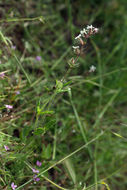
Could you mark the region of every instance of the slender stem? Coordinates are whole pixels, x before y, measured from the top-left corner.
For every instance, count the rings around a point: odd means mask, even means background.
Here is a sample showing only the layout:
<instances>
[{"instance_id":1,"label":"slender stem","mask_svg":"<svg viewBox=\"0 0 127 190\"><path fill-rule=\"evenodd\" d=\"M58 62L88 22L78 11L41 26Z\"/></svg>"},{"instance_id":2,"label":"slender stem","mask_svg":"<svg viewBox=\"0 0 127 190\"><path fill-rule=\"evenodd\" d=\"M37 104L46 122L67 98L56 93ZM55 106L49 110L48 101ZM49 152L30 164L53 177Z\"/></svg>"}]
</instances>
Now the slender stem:
<instances>
[{"instance_id":1,"label":"slender stem","mask_svg":"<svg viewBox=\"0 0 127 190\"><path fill-rule=\"evenodd\" d=\"M62 79L61 78L62 83L65 79L66 80L67 77L70 72L71 72L72 68L73 67L69 67L66 72ZM75 65L77 61L80 55L81 54L77 55L77 56L74 61L74 63Z\"/></svg>"},{"instance_id":2,"label":"slender stem","mask_svg":"<svg viewBox=\"0 0 127 190\"><path fill-rule=\"evenodd\" d=\"M43 175L40 176L42 177L50 183L58 188L64 190L68 190L64 188L55 183L45 176Z\"/></svg>"},{"instance_id":3,"label":"slender stem","mask_svg":"<svg viewBox=\"0 0 127 190\"><path fill-rule=\"evenodd\" d=\"M53 150L53 154L52 159L55 160L56 154L56 147L57 135L57 125L55 125L55 129L54 140Z\"/></svg>"},{"instance_id":4,"label":"slender stem","mask_svg":"<svg viewBox=\"0 0 127 190\"><path fill-rule=\"evenodd\" d=\"M12 18L4 19L0 20L0 23L9 22L18 22L31 21L40 20L38 21L44 22L44 18L41 16L33 18Z\"/></svg>"}]
</instances>

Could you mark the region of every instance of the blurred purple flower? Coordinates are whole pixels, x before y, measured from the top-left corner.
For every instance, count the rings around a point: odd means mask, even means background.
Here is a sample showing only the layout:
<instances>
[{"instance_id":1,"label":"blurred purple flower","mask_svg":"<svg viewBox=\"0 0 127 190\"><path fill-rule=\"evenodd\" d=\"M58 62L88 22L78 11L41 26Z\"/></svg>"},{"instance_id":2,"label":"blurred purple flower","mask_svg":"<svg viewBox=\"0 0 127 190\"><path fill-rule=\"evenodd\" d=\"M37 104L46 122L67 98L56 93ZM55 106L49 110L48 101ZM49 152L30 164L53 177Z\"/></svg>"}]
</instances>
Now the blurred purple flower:
<instances>
[{"instance_id":1,"label":"blurred purple flower","mask_svg":"<svg viewBox=\"0 0 127 190\"><path fill-rule=\"evenodd\" d=\"M15 50L17 48L15 47L17 46L13 45L12 44L11 49Z\"/></svg>"},{"instance_id":2,"label":"blurred purple flower","mask_svg":"<svg viewBox=\"0 0 127 190\"><path fill-rule=\"evenodd\" d=\"M14 182L11 183L11 188L14 190L15 190L16 187L17 189L17 185L14 184Z\"/></svg>"},{"instance_id":3,"label":"blurred purple flower","mask_svg":"<svg viewBox=\"0 0 127 190\"><path fill-rule=\"evenodd\" d=\"M0 73L0 78L2 78L2 80L5 76L5 74L4 73Z\"/></svg>"},{"instance_id":4,"label":"blurred purple flower","mask_svg":"<svg viewBox=\"0 0 127 190\"><path fill-rule=\"evenodd\" d=\"M11 105L6 105L4 106L8 109L13 109L13 106Z\"/></svg>"},{"instance_id":5,"label":"blurred purple flower","mask_svg":"<svg viewBox=\"0 0 127 190\"><path fill-rule=\"evenodd\" d=\"M16 91L16 94L19 95L20 93L20 91Z\"/></svg>"},{"instance_id":6,"label":"blurred purple flower","mask_svg":"<svg viewBox=\"0 0 127 190\"><path fill-rule=\"evenodd\" d=\"M37 182L41 179L36 176L38 175L34 175L33 179L35 179L33 180Z\"/></svg>"},{"instance_id":7,"label":"blurred purple flower","mask_svg":"<svg viewBox=\"0 0 127 190\"><path fill-rule=\"evenodd\" d=\"M40 167L42 164L41 162L37 160L36 165Z\"/></svg>"},{"instance_id":8,"label":"blurred purple flower","mask_svg":"<svg viewBox=\"0 0 127 190\"><path fill-rule=\"evenodd\" d=\"M39 61L41 61L41 56L36 56L36 60Z\"/></svg>"},{"instance_id":9,"label":"blurred purple flower","mask_svg":"<svg viewBox=\"0 0 127 190\"><path fill-rule=\"evenodd\" d=\"M4 145L4 147L6 151L10 150L10 148L8 146Z\"/></svg>"},{"instance_id":10,"label":"blurred purple flower","mask_svg":"<svg viewBox=\"0 0 127 190\"><path fill-rule=\"evenodd\" d=\"M35 170L37 169L32 168L33 173L39 173L39 170Z\"/></svg>"}]
</instances>

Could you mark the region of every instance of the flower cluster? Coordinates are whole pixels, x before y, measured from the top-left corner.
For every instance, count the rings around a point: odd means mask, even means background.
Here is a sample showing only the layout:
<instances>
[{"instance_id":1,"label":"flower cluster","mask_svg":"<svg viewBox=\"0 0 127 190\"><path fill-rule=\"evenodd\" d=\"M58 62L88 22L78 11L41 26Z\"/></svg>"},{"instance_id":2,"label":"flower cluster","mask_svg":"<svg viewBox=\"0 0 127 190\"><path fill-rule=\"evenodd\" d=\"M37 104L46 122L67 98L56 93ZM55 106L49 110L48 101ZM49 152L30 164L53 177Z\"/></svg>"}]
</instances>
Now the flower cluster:
<instances>
[{"instance_id":1,"label":"flower cluster","mask_svg":"<svg viewBox=\"0 0 127 190\"><path fill-rule=\"evenodd\" d=\"M39 172L40 171L34 168L31 168L33 173L35 173L35 175L33 177L34 183L38 182L39 180L40 182L40 177L39 179L37 175ZM18 186L13 183L15 182L12 182L11 185L12 190L16 190L17 187ZM42 163L41 162L37 160L36 165L39 167L41 167ZM4 147L6 150L10 150L8 146L4 145Z\"/></svg>"},{"instance_id":2,"label":"flower cluster","mask_svg":"<svg viewBox=\"0 0 127 190\"><path fill-rule=\"evenodd\" d=\"M80 46L72 46L72 48L73 48L75 53L78 55L82 52L80 51L81 49L86 43L83 39L83 38L87 39L88 38L94 34L98 33L99 29L94 27L91 25L89 27L89 25L85 28L82 29L84 30L81 30L79 35L74 38L77 40L79 40L80 44Z\"/></svg>"},{"instance_id":3,"label":"flower cluster","mask_svg":"<svg viewBox=\"0 0 127 190\"><path fill-rule=\"evenodd\" d=\"M89 27L89 25L85 28L82 29L84 30L81 30L79 35L74 38L76 39L80 39L82 37L87 39L88 38L92 35L98 33L99 29L94 27L91 25Z\"/></svg>"},{"instance_id":4,"label":"flower cluster","mask_svg":"<svg viewBox=\"0 0 127 190\"><path fill-rule=\"evenodd\" d=\"M86 40L93 35L97 33L98 33L99 29L92 26L93 25L88 25L87 27L82 29L80 32L80 34L78 34L75 38L75 40L78 40L78 45L74 46L72 46L73 49L75 54L77 55L76 59L72 58L70 59L68 63L70 67L73 67L79 64L76 64L78 57L84 52L84 48L86 44ZM92 65L89 72L93 72L97 69L93 66Z\"/></svg>"},{"instance_id":5,"label":"flower cluster","mask_svg":"<svg viewBox=\"0 0 127 190\"><path fill-rule=\"evenodd\" d=\"M35 182L37 182L41 179L36 176L38 175L34 175L33 178ZM41 167L42 163L41 162L37 160L36 165L39 167ZM34 168L32 168L33 173L39 173L39 170L38 170Z\"/></svg>"}]
</instances>

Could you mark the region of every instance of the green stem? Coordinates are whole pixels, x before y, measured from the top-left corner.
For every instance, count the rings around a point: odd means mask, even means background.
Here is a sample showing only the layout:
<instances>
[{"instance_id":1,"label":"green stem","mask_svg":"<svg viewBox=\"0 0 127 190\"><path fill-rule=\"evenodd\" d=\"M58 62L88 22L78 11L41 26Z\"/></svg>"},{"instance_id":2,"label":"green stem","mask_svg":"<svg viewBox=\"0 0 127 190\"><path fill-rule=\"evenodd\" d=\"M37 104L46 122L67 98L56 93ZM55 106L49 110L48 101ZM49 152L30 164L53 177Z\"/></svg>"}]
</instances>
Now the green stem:
<instances>
[{"instance_id":1,"label":"green stem","mask_svg":"<svg viewBox=\"0 0 127 190\"><path fill-rule=\"evenodd\" d=\"M40 176L42 177L50 183L58 188L59 189L66 190L68 190L64 188L55 183L45 176L43 175Z\"/></svg>"},{"instance_id":2,"label":"green stem","mask_svg":"<svg viewBox=\"0 0 127 190\"><path fill-rule=\"evenodd\" d=\"M44 23L44 19L43 16L38 16L40 17L30 18L12 18L4 19L0 20L0 23L9 22L20 22L29 21L33 21L38 20Z\"/></svg>"}]
</instances>

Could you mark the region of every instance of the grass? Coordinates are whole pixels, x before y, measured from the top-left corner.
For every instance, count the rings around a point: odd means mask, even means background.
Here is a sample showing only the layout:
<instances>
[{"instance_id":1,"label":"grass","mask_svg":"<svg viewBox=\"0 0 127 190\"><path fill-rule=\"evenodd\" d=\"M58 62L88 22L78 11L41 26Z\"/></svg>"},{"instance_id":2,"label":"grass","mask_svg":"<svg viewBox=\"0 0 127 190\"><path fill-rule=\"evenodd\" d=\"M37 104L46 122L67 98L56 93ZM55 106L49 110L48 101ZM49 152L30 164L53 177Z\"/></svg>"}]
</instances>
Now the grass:
<instances>
[{"instance_id":1,"label":"grass","mask_svg":"<svg viewBox=\"0 0 127 190\"><path fill-rule=\"evenodd\" d=\"M126 190L127 183L126 178L127 167L126 162L127 153L126 148L127 143L126 138L127 127L126 110L126 94L127 90L126 85L127 77L126 73L127 69L126 64L127 29L126 14L126 1L111 0L103 1L92 0L84 2L83 0L71 1L72 0L63 1L40 0L27 2L19 0L10 2L8 0L0 2L1 17L0 24L0 38L1 42L0 49L0 74L5 73L4 77L0 79L0 185L0 189L11 189L12 182L17 185L17 189L36 189L51 190L49 189L100 190ZM74 56L71 46L75 45L75 38L81 29L90 24L99 28L99 33L88 40L85 52L78 60L80 66L69 69L68 61ZM33 181L34 174L31 168L35 168L40 171L36 175L41 179L37 182ZM96 65L96 72L87 75L91 65ZM7 110L4 105L13 105L13 109ZM35 164L37 160L42 162L41 168ZM41 61L37 60L35 56L41 56ZM12 45L16 45L16 49L12 49ZM9 147L8 151L5 149L5 145Z\"/></svg>"}]
</instances>

